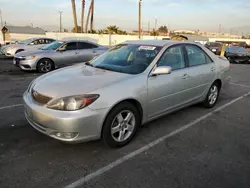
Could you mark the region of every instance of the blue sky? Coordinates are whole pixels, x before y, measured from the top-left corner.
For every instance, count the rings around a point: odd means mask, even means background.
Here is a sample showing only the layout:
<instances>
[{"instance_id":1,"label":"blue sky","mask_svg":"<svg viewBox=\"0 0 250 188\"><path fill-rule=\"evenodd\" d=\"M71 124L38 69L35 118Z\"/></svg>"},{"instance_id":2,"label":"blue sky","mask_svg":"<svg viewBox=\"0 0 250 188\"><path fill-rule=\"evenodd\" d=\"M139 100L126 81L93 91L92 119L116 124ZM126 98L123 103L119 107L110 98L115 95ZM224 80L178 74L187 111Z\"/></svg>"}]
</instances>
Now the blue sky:
<instances>
[{"instance_id":1,"label":"blue sky","mask_svg":"<svg viewBox=\"0 0 250 188\"><path fill-rule=\"evenodd\" d=\"M152 28L156 17L158 21L158 25L166 25L170 27L170 29L196 29L212 31L217 31L220 23L226 32L230 28L250 25L250 0L142 0L142 16L143 28L147 30L149 21ZM13 3L15 1L9 0L0 0L0 7L2 11L3 19L8 23L14 25L26 25L32 23L36 26L57 29L59 22L59 10L63 11L63 26L66 28L73 28L73 22L71 4L71 0L18 0ZM125 30L137 29L138 4L138 0L95 0L95 28L102 28L112 24L114 24ZM78 18L78 22L80 22L81 4L81 0L76 0ZM87 8L90 0L87 0Z\"/></svg>"}]
</instances>

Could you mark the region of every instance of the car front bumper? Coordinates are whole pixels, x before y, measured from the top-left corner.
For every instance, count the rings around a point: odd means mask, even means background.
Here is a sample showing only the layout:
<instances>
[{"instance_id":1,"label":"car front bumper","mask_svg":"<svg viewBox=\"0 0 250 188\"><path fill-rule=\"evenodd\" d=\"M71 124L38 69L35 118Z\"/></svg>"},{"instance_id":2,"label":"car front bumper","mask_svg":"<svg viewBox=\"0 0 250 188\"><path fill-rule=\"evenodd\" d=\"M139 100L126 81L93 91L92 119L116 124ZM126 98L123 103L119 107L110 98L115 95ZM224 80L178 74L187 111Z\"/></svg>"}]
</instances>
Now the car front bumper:
<instances>
[{"instance_id":1,"label":"car front bumper","mask_svg":"<svg viewBox=\"0 0 250 188\"><path fill-rule=\"evenodd\" d=\"M26 91L23 96L25 116L30 125L40 132L51 137L61 141L72 143L85 142L85 141L96 140L100 138L101 134L102 126L108 110L107 108L98 110L93 110L87 107L81 110L75 111L65 111L53 110L46 107L35 102L32 97L30 93Z\"/></svg>"},{"instance_id":2,"label":"car front bumper","mask_svg":"<svg viewBox=\"0 0 250 188\"><path fill-rule=\"evenodd\" d=\"M26 60L15 57L14 56L13 63L14 65L21 68L23 70L36 70L37 59Z\"/></svg>"}]
</instances>

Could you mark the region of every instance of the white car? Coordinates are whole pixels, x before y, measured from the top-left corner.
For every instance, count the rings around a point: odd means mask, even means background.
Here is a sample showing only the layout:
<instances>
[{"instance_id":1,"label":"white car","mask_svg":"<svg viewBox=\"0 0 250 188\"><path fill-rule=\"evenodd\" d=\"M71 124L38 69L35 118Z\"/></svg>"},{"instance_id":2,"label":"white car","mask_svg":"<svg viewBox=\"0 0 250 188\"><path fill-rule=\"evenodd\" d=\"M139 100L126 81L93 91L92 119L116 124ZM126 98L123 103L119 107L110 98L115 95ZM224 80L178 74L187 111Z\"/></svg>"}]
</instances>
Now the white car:
<instances>
[{"instance_id":1,"label":"white car","mask_svg":"<svg viewBox=\"0 0 250 188\"><path fill-rule=\"evenodd\" d=\"M14 55L20 52L30 50L36 50L44 46L45 45L55 41L55 39L47 38L31 38L26 40L25 40L18 42L20 43L15 44L11 44L6 46L2 48L2 52L5 56L10 57L14 57Z\"/></svg>"}]
</instances>

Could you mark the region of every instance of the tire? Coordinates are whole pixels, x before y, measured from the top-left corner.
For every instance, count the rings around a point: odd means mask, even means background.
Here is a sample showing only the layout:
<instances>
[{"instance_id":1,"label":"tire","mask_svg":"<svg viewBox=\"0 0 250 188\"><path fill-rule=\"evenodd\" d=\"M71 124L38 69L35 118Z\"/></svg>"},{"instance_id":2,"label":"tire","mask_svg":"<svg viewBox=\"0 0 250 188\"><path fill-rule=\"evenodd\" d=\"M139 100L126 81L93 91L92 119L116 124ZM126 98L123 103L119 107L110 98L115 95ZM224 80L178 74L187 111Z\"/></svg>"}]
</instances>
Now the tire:
<instances>
[{"instance_id":1,"label":"tire","mask_svg":"<svg viewBox=\"0 0 250 188\"><path fill-rule=\"evenodd\" d=\"M203 106L206 108L213 108L216 104L218 100L220 92L220 84L218 82L214 82L210 88L205 100L204 99Z\"/></svg>"},{"instance_id":2,"label":"tire","mask_svg":"<svg viewBox=\"0 0 250 188\"><path fill-rule=\"evenodd\" d=\"M104 123L102 133L102 138L106 145L110 146L111 147L120 147L124 146L130 142L132 140L136 133L140 125L141 119L140 115L138 111L134 105L128 102L123 102L114 107L110 112L107 117ZM130 116L127 115L130 113ZM128 121L125 119L128 118Z\"/></svg>"},{"instance_id":3,"label":"tire","mask_svg":"<svg viewBox=\"0 0 250 188\"><path fill-rule=\"evenodd\" d=\"M46 58L45 60L45 58L40 60L39 61L37 64L37 71L41 73L46 73L52 71L54 68L54 64L52 60Z\"/></svg>"}]
</instances>

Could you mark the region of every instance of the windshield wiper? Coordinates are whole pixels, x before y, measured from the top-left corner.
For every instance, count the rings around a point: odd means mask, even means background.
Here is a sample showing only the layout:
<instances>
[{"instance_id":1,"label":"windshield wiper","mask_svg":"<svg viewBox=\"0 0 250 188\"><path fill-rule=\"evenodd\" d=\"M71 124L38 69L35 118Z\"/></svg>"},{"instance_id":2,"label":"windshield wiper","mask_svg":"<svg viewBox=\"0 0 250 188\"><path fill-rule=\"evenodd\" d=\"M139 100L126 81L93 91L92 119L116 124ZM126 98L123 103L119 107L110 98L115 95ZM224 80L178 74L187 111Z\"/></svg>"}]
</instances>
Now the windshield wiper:
<instances>
[{"instance_id":1,"label":"windshield wiper","mask_svg":"<svg viewBox=\"0 0 250 188\"><path fill-rule=\"evenodd\" d=\"M102 66L95 66L95 68L97 68L105 70L114 71L113 69Z\"/></svg>"},{"instance_id":2,"label":"windshield wiper","mask_svg":"<svg viewBox=\"0 0 250 188\"><path fill-rule=\"evenodd\" d=\"M89 66L94 67L90 62L86 62L85 65Z\"/></svg>"}]
</instances>

